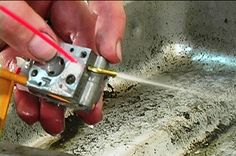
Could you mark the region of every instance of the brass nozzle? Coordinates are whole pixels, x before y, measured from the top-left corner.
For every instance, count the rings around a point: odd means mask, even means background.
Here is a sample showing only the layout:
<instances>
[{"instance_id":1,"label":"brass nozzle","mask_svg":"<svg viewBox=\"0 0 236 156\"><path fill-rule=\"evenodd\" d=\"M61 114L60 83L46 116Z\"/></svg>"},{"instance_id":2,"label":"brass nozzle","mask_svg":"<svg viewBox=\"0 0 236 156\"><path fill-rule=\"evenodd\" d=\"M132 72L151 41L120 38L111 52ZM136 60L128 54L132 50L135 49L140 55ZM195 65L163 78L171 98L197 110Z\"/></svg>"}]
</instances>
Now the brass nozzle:
<instances>
[{"instance_id":1,"label":"brass nozzle","mask_svg":"<svg viewBox=\"0 0 236 156\"><path fill-rule=\"evenodd\" d=\"M116 77L117 76L117 72L113 71L100 68L99 68L88 66L88 70L95 73L108 75L109 76Z\"/></svg>"}]
</instances>

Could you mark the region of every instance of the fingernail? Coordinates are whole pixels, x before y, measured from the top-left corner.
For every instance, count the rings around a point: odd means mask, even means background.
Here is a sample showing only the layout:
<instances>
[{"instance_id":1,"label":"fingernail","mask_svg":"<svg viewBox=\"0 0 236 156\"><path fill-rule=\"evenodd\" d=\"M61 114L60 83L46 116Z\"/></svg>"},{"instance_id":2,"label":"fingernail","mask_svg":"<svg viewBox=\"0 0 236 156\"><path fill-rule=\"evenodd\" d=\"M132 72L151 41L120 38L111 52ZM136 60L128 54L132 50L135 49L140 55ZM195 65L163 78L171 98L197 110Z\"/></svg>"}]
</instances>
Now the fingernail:
<instances>
[{"instance_id":1,"label":"fingernail","mask_svg":"<svg viewBox=\"0 0 236 156\"><path fill-rule=\"evenodd\" d=\"M29 43L28 45L28 49L32 55L41 60L45 60L45 61L49 60L55 56L56 52L56 50L50 45L45 41L38 36L36 35L34 35L32 39ZM44 33L42 34L44 35L50 39L54 41L50 36Z\"/></svg>"},{"instance_id":2,"label":"fingernail","mask_svg":"<svg viewBox=\"0 0 236 156\"><path fill-rule=\"evenodd\" d=\"M121 41L119 40L116 45L116 50L117 56L121 62L122 60L122 54Z\"/></svg>"},{"instance_id":3,"label":"fingernail","mask_svg":"<svg viewBox=\"0 0 236 156\"><path fill-rule=\"evenodd\" d=\"M17 68L16 63L16 59L14 59L16 58L12 59L8 62L7 66L9 70L9 71L14 72L15 72Z\"/></svg>"}]
</instances>

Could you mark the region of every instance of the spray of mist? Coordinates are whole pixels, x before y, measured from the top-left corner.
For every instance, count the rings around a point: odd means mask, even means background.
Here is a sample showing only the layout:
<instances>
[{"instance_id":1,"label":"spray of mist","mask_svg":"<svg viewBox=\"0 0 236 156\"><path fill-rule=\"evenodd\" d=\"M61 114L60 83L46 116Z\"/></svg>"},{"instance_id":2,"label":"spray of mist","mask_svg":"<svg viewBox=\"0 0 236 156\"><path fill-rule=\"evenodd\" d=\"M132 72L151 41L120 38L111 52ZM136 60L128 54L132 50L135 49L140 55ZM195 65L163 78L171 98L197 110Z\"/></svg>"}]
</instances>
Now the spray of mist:
<instances>
[{"instance_id":1,"label":"spray of mist","mask_svg":"<svg viewBox=\"0 0 236 156\"><path fill-rule=\"evenodd\" d=\"M153 81L141 78L134 76L124 73L119 73L118 72L117 77L131 81L132 81L148 85L160 87L169 89L174 90L179 90L179 91L191 93L196 95L200 95L200 93L193 91L188 90L183 88L173 86L165 84L161 82Z\"/></svg>"}]
</instances>

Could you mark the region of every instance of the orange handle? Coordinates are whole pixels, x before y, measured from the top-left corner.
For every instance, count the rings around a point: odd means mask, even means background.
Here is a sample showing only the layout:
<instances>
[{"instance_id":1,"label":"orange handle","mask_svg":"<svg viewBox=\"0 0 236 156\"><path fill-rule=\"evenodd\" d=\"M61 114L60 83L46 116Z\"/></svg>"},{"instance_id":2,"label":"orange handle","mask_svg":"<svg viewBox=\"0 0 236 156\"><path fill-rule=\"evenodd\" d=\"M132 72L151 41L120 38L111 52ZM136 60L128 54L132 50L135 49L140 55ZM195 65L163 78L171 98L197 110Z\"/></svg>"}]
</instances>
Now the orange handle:
<instances>
[{"instance_id":1,"label":"orange handle","mask_svg":"<svg viewBox=\"0 0 236 156\"><path fill-rule=\"evenodd\" d=\"M16 73L11 72L6 69L0 68L0 132L4 129L5 125L6 116L7 116L8 109L12 95L12 94L14 87L15 82L24 85L26 85L27 81L27 78L23 76L15 74Z\"/></svg>"},{"instance_id":2,"label":"orange handle","mask_svg":"<svg viewBox=\"0 0 236 156\"><path fill-rule=\"evenodd\" d=\"M27 84L27 78L25 76L19 75L9 71L6 69L0 68L0 78L2 78L8 80L13 81L20 84L25 85Z\"/></svg>"},{"instance_id":3,"label":"orange handle","mask_svg":"<svg viewBox=\"0 0 236 156\"><path fill-rule=\"evenodd\" d=\"M4 129L5 123L6 118L8 109L12 94L14 86L14 82L12 81L7 80L2 78L0 78L0 132Z\"/></svg>"}]
</instances>

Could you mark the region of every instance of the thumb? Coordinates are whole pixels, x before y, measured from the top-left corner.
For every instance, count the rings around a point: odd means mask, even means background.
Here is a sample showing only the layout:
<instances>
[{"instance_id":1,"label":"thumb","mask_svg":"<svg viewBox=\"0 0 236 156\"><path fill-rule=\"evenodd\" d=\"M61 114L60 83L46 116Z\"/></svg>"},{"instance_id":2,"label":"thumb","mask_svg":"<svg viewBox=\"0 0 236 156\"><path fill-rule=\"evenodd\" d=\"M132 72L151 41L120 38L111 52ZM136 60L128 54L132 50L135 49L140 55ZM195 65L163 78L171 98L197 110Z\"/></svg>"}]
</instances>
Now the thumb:
<instances>
[{"instance_id":1,"label":"thumb","mask_svg":"<svg viewBox=\"0 0 236 156\"><path fill-rule=\"evenodd\" d=\"M2 40L6 43L11 47L17 51L17 56L21 56L43 61L50 60L56 54L56 50L39 37L33 33L25 27L4 13L0 11L0 39ZM1 0L0 5L5 7L16 14L34 27L40 31L47 37L51 39L56 42L56 36L50 28L42 18L36 13L33 10L26 2L22 1L13 1L15 2L7 1L2 1Z\"/></svg>"},{"instance_id":2,"label":"thumb","mask_svg":"<svg viewBox=\"0 0 236 156\"><path fill-rule=\"evenodd\" d=\"M112 63L119 63L122 59L122 51L121 44L123 37L125 29L126 21L126 17L122 1L89 1L89 5L90 9L98 15L96 26L95 34L96 38L96 45L98 50L100 54Z\"/></svg>"}]
</instances>

